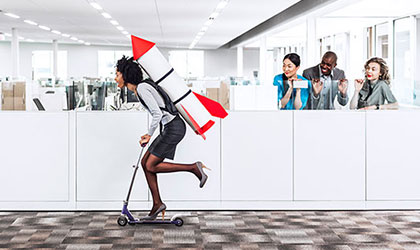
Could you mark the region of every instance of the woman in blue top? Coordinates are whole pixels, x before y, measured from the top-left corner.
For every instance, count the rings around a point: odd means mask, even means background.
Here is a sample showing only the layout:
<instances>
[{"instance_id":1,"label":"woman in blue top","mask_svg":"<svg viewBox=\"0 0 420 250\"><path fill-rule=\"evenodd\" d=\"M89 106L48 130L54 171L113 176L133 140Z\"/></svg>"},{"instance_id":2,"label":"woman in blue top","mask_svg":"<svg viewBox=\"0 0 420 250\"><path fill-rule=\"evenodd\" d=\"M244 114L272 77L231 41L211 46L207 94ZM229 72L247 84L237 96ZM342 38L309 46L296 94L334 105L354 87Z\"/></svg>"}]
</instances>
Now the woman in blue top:
<instances>
[{"instance_id":1,"label":"woman in blue top","mask_svg":"<svg viewBox=\"0 0 420 250\"><path fill-rule=\"evenodd\" d=\"M300 57L295 53L290 53L285 56L283 60L283 74L276 75L274 79L273 85L278 86L278 107L281 109L291 110L295 109L297 110L302 109L306 106L310 91L311 85L309 81L300 75L296 74L300 66ZM293 81L297 80L305 80L309 83L307 88L293 88Z\"/></svg>"}]
</instances>

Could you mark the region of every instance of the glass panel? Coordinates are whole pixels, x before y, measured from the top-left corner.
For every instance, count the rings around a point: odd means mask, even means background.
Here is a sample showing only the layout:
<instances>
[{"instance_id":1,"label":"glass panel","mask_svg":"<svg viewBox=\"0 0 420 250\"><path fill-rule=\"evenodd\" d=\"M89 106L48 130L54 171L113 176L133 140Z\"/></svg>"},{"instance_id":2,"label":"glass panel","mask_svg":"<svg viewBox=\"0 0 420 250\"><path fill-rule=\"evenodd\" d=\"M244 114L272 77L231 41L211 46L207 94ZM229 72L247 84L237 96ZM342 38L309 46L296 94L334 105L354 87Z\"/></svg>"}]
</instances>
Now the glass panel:
<instances>
[{"instance_id":1,"label":"glass panel","mask_svg":"<svg viewBox=\"0 0 420 250\"><path fill-rule=\"evenodd\" d=\"M132 56L132 52L130 51L98 51L98 77L107 78L114 78L115 76L115 66L118 60L122 58L123 55L130 57Z\"/></svg>"},{"instance_id":2,"label":"glass panel","mask_svg":"<svg viewBox=\"0 0 420 250\"><path fill-rule=\"evenodd\" d=\"M412 76L411 61L410 32L411 18L404 18L395 21L394 25L395 29L395 43L394 74L394 79L395 79L392 83L394 91L397 99L400 103L409 104L413 104L413 95L414 89Z\"/></svg>"},{"instance_id":3,"label":"glass panel","mask_svg":"<svg viewBox=\"0 0 420 250\"><path fill-rule=\"evenodd\" d=\"M376 25L376 56L385 59L388 63L388 25L389 24L386 23L382 24Z\"/></svg>"}]
</instances>

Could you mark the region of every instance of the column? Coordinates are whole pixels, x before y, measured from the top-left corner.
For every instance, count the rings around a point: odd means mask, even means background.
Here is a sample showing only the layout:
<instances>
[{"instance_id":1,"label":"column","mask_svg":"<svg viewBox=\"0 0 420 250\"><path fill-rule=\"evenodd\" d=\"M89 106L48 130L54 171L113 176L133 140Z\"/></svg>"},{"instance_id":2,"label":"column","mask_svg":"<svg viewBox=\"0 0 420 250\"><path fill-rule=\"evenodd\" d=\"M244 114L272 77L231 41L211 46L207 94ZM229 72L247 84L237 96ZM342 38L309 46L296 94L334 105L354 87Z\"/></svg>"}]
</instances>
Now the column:
<instances>
[{"instance_id":1,"label":"column","mask_svg":"<svg viewBox=\"0 0 420 250\"><path fill-rule=\"evenodd\" d=\"M243 48L244 47L241 46L237 47L237 77L243 77Z\"/></svg>"},{"instance_id":2,"label":"column","mask_svg":"<svg viewBox=\"0 0 420 250\"><path fill-rule=\"evenodd\" d=\"M12 67L12 78L18 78L20 73L19 70L19 44L18 33L16 28L12 28L12 34L11 53L12 59L11 57Z\"/></svg>"},{"instance_id":3,"label":"column","mask_svg":"<svg viewBox=\"0 0 420 250\"><path fill-rule=\"evenodd\" d=\"M258 78L259 80L261 85L264 85L266 82L266 55L267 51L266 44L267 41L266 36L262 36L260 39L260 48L259 67L259 74Z\"/></svg>"},{"instance_id":4,"label":"column","mask_svg":"<svg viewBox=\"0 0 420 250\"><path fill-rule=\"evenodd\" d=\"M53 88L55 86L55 82L58 77L58 46L58 42L57 40L53 40L53 80L52 84Z\"/></svg>"},{"instance_id":5,"label":"column","mask_svg":"<svg viewBox=\"0 0 420 250\"><path fill-rule=\"evenodd\" d=\"M313 17L308 17L306 22L307 26L306 37L306 55L304 55L305 58L301 61L303 61L303 65L306 65L306 67L310 67L319 63L321 55L319 55L319 48L317 48L316 27L316 19Z\"/></svg>"}]
</instances>

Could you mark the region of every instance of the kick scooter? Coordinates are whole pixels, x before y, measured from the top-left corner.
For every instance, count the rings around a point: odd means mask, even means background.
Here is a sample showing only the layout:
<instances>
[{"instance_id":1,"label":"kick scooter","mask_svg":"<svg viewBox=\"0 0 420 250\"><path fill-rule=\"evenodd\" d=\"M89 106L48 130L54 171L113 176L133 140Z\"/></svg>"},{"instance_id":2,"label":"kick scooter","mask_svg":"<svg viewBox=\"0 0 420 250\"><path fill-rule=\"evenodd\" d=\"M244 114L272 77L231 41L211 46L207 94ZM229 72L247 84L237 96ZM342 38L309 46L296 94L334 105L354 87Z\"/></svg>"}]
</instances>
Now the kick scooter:
<instances>
[{"instance_id":1,"label":"kick scooter","mask_svg":"<svg viewBox=\"0 0 420 250\"><path fill-rule=\"evenodd\" d=\"M134 218L130 211L128 209L128 203L131 192L139 165L143 151L146 145L142 145L142 147L139 158L136 165L133 166L134 170L134 171L131 182L126 200L123 201L123 208L121 214L118 219L117 221L118 225L123 226L127 224L131 225L142 224L173 224L180 227L184 224L183 220L179 215L175 215L170 219L164 220L166 219L145 220L141 220L137 218Z\"/></svg>"}]
</instances>

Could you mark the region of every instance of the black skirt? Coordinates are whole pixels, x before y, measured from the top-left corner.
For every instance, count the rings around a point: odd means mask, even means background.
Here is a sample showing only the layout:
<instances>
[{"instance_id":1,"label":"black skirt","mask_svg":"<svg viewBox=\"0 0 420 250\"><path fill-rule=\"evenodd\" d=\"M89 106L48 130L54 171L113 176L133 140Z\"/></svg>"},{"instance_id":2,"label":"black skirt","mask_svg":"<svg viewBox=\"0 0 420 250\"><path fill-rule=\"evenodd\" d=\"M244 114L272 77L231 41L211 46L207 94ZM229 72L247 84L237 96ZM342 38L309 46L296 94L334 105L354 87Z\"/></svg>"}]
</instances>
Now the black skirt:
<instances>
[{"instance_id":1,"label":"black skirt","mask_svg":"<svg viewBox=\"0 0 420 250\"><path fill-rule=\"evenodd\" d=\"M152 143L148 150L152 154L158 157L163 159L167 158L173 160L174 158L177 144L184 138L186 131L186 126L184 122L178 114L173 120L166 124L160 134Z\"/></svg>"}]
</instances>

